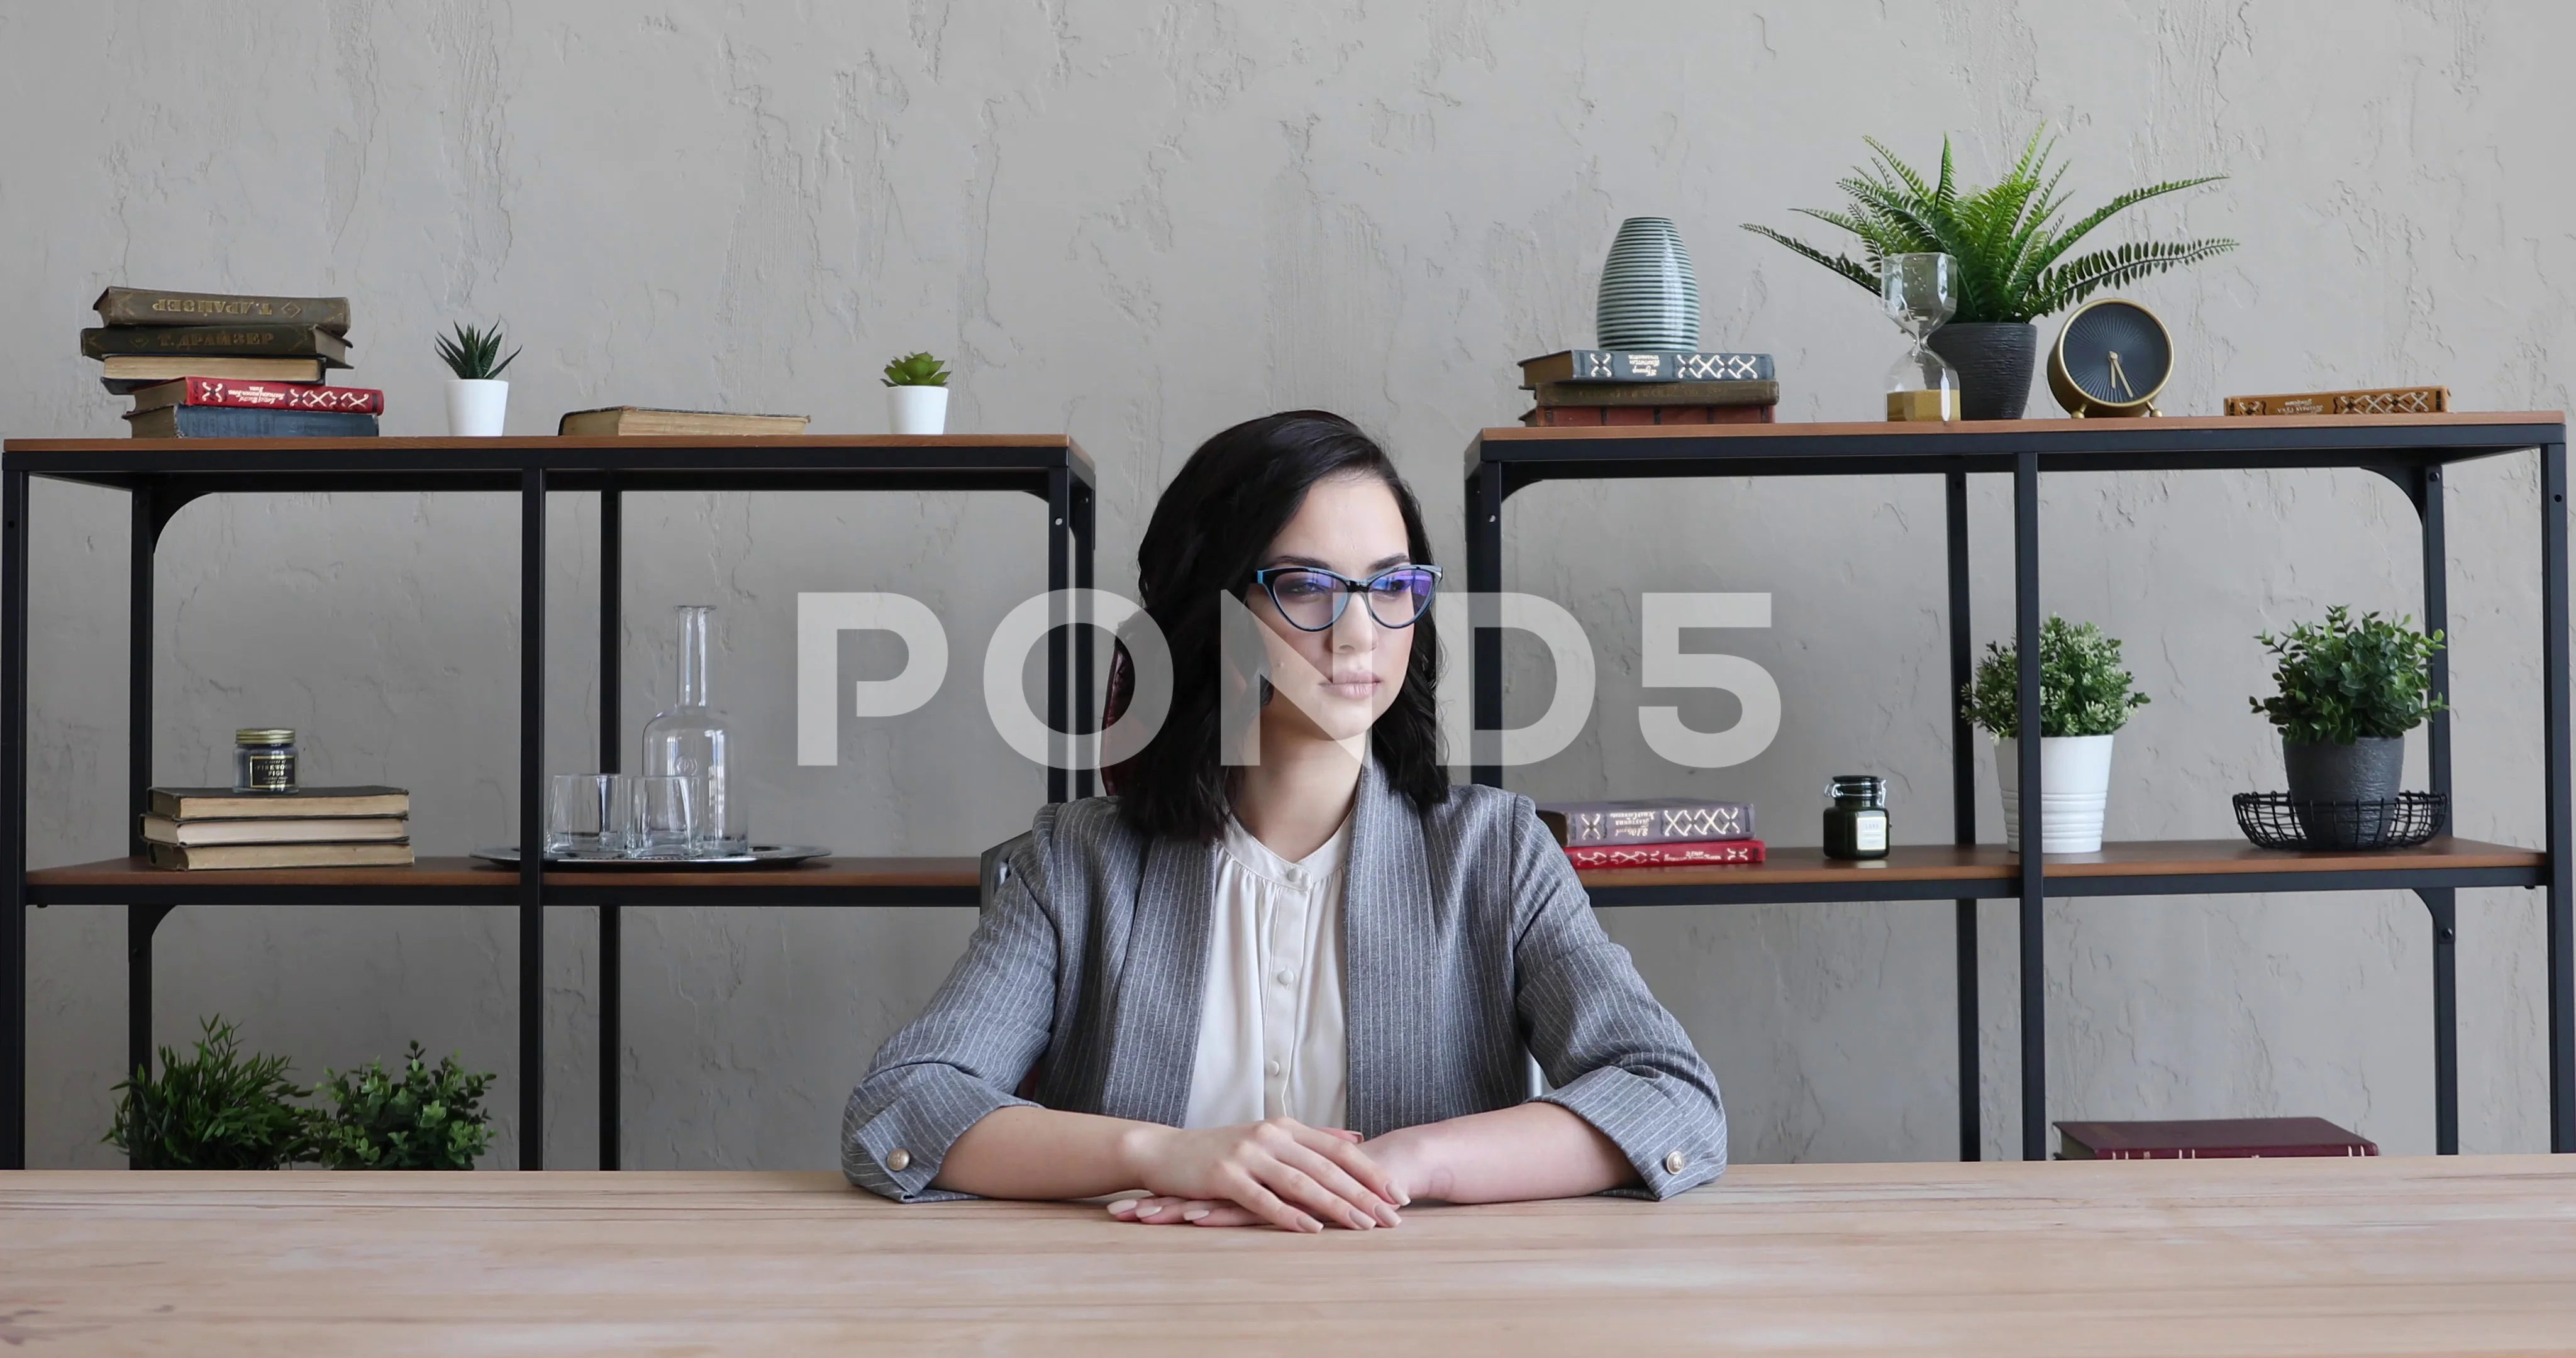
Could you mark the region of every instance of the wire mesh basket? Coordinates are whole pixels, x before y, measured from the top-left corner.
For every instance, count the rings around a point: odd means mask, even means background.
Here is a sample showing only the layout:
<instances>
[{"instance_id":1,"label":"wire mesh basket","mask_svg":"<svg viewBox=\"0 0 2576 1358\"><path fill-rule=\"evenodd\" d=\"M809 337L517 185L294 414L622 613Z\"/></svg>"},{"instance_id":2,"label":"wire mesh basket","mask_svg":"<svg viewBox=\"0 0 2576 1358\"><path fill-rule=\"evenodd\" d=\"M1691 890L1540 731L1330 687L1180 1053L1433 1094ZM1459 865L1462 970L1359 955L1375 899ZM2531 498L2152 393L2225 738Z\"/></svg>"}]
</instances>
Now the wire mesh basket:
<instances>
[{"instance_id":1,"label":"wire mesh basket","mask_svg":"<svg viewBox=\"0 0 2576 1358\"><path fill-rule=\"evenodd\" d=\"M2441 832L2447 820L2448 794L2404 792L2392 799L2355 801L2297 801L2285 793L2238 793L2231 799L2240 829L2252 843L2263 848L2295 850L2309 849L2354 850L2409 848L2423 844Z\"/></svg>"}]
</instances>

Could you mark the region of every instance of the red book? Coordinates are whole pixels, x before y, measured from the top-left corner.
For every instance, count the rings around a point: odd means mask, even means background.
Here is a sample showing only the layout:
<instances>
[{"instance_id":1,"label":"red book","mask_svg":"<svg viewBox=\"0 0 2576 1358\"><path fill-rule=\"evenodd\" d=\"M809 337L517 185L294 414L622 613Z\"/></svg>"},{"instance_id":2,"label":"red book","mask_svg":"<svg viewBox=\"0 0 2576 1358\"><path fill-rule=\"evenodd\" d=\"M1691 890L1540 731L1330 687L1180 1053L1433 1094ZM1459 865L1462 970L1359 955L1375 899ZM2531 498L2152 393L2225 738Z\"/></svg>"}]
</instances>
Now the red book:
<instances>
[{"instance_id":1,"label":"red book","mask_svg":"<svg viewBox=\"0 0 2576 1358\"><path fill-rule=\"evenodd\" d=\"M2376 1144L2324 1119L2312 1117L2103 1122L2057 1122L2062 1141L2061 1159L2150 1159L2376 1156Z\"/></svg>"},{"instance_id":2,"label":"red book","mask_svg":"<svg viewBox=\"0 0 2576 1358\"><path fill-rule=\"evenodd\" d=\"M1534 427L1599 427L1603 426L1774 423L1774 405L1626 405L1608 406L1586 405L1537 406L1521 417L1522 424Z\"/></svg>"},{"instance_id":3,"label":"red book","mask_svg":"<svg viewBox=\"0 0 2576 1358\"><path fill-rule=\"evenodd\" d=\"M190 376L141 388L134 393L136 412L181 405L372 414L383 414L384 399L382 390L313 384Z\"/></svg>"},{"instance_id":4,"label":"red book","mask_svg":"<svg viewBox=\"0 0 2576 1358\"><path fill-rule=\"evenodd\" d=\"M1761 864L1765 859L1765 843L1757 838L1718 841L1577 846L1564 850L1576 869L1580 870L1696 865L1700 866Z\"/></svg>"}]
</instances>

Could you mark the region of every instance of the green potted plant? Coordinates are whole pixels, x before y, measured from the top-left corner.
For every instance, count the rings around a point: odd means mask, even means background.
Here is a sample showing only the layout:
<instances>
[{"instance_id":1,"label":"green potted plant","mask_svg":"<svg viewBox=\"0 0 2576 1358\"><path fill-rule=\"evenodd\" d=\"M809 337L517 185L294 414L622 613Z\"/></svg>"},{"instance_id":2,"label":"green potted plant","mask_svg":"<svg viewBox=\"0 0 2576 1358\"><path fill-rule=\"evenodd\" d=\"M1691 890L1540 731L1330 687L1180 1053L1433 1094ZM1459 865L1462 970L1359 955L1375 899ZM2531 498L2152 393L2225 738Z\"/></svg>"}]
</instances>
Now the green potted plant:
<instances>
[{"instance_id":1,"label":"green potted plant","mask_svg":"<svg viewBox=\"0 0 2576 1358\"><path fill-rule=\"evenodd\" d=\"M2018 160L1998 183L1984 189L1962 188L1955 179L1951 146L1945 137L1937 177L1929 180L1875 140L1867 141L1874 158L1837 183L1851 200L1845 209L1793 209L1859 237L1862 259L1829 254L1772 228L1749 223L1744 226L1880 295L1882 259L1890 255L1942 252L1957 260L1957 306L1949 321L1933 332L1928 344L1960 371L1962 419L2019 419L2030 389L2037 349L2033 319L2074 305L2101 288L2115 287L2222 253L2236 244L2223 238L2177 243L2136 242L2067 259L2071 247L2114 215L2149 199L2224 179L2222 175L2170 181L2128 191L2068 224L2059 224L2066 199L2056 190L2064 169L2049 163L2053 145L2035 131Z\"/></svg>"},{"instance_id":2,"label":"green potted plant","mask_svg":"<svg viewBox=\"0 0 2576 1358\"><path fill-rule=\"evenodd\" d=\"M943 362L925 351L892 360L883 371L883 385L888 388L890 432L899 435L938 435L943 433L948 399L947 383L950 375Z\"/></svg>"},{"instance_id":3,"label":"green potted plant","mask_svg":"<svg viewBox=\"0 0 2576 1358\"><path fill-rule=\"evenodd\" d=\"M435 350L454 375L447 384L446 401L451 437L497 437L503 433L509 384L500 376L521 352L515 349L506 357L501 355L502 331L498 324L486 330L458 323L452 335L436 336Z\"/></svg>"},{"instance_id":4,"label":"green potted plant","mask_svg":"<svg viewBox=\"0 0 2576 1358\"><path fill-rule=\"evenodd\" d=\"M2042 853L2094 852L2100 850L2114 737L2134 709L2150 701L2136 689L2120 655L2121 643L2090 623L2074 624L2052 614L2042 627L2040 669L2042 819L2039 835ZM1993 641L1961 697L1970 721L1994 737L2007 843L2020 848L2017 649Z\"/></svg>"},{"instance_id":5,"label":"green potted plant","mask_svg":"<svg viewBox=\"0 0 2576 1358\"><path fill-rule=\"evenodd\" d=\"M160 1049L160 1075L141 1068L115 1088L121 1096L106 1141L127 1153L137 1169L274 1169L315 1158L317 1119L313 1111L294 1102L310 1093L287 1078L288 1061L283 1056L241 1055L236 1026L216 1017L205 1019L192 1055L184 1058L168 1046Z\"/></svg>"},{"instance_id":6,"label":"green potted plant","mask_svg":"<svg viewBox=\"0 0 2576 1358\"><path fill-rule=\"evenodd\" d=\"M2404 771L2404 735L2444 705L2430 690L2430 660L2445 642L2442 632L2416 632L2410 618L2386 619L2374 611L2354 618L2348 606L2330 606L2322 623L2298 623L2287 634L2260 633L2257 639L2275 658L2275 696L2248 701L2280 731L2291 801L2300 805L2391 802L2398 796ZM2368 838L2376 826L2326 814L2301 815L2301 827L2322 847L2346 847L2347 834Z\"/></svg>"},{"instance_id":7,"label":"green potted plant","mask_svg":"<svg viewBox=\"0 0 2576 1358\"><path fill-rule=\"evenodd\" d=\"M421 1044L411 1042L400 1073L388 1073L380 1060L354 1072L328 1072L320 1092L331 1104L318 1129L319 1159L333 1169L468 1170L490 1146L491 1134L481 1100L494 1075L466 1072L453 1054L434 1067L427 1065Z\"/></svg>"}]
</instances>

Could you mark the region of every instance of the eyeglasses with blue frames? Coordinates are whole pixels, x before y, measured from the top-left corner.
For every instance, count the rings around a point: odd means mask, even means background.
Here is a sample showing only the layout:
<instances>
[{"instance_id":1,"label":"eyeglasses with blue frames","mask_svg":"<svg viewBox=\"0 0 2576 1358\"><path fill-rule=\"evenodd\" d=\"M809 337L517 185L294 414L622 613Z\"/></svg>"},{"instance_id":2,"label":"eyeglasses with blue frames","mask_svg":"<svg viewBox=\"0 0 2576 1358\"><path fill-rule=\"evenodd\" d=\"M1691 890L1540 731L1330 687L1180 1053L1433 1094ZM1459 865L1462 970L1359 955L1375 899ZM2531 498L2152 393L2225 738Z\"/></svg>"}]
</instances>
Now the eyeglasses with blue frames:
<instances>
[{"instance_id":1,"label":"eyeglasses with blue frames","mask_svg":"<svg viewBox=\"0 0 2576 1358\"><path fill-rule=\"evenodd\" d=\"M1285 620L1301 631L1318 632L1331 628L1341 618L1352 595L1366 596L1370 616L1381 626L1395 630L1413 625L1430 605L1442 572L1436 565L1407 565L1396 567L1364 580L1313 567L1275 567L1254 572L1253 581L1265 591Z\"/></svg>"}]
</instances>

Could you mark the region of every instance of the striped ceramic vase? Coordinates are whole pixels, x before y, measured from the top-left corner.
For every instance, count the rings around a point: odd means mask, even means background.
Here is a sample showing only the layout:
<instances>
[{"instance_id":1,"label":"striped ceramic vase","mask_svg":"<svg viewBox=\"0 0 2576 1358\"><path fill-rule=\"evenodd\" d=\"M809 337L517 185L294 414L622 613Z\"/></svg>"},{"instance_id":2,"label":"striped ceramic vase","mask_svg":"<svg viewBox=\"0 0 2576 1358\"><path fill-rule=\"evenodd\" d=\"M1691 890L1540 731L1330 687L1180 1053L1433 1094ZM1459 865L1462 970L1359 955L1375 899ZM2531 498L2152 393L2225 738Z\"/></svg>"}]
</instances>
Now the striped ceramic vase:
<instances>
[{"instance_id":1,"label":"striped ceramic vase","mask_svg":"<svg viewBox=\"0 0 2576 1358\"><path fill-rule=\"evenodd\" d=\"M1699 347L1699 294L1690 256L1670 218L1636 217L1623 221L1604 265L1596 314L1597 342L1603 349L1693 351Z\"/></svg>"}]
</instances>

